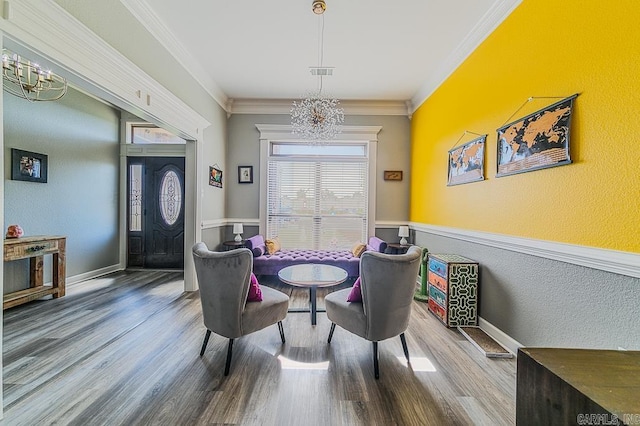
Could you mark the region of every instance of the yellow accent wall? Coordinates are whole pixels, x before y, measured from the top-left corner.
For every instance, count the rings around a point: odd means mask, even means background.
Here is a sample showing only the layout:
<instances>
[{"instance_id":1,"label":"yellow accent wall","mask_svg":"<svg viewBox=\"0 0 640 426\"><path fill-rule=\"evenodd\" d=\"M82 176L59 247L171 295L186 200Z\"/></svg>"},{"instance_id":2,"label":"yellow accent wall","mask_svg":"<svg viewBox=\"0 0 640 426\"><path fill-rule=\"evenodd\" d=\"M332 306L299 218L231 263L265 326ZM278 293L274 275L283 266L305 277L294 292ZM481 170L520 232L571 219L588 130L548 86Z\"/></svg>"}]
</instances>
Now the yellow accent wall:
<instances>
[{"instance_id":1,"label":"yellow accent wall","mask_svg":"<svg viewBox=\"0 0 640 426\"><path fill-rule=\"evenodd\" d=\"M412 117L412 146L410 219L414 222L640 253L640 5L637 0L593 1L524 0L511 14L418 109ZM542 170L496 178L497 129L530 97L567 96L580 92L575 101L571 125L571 164ZM484 181L447 187L447 162L449 149L472 139L473 134L455 144L465 130L487 135ZM529 101L510 121L520 118L557 101L549 99Z\"/></svg>"}]
</instances>

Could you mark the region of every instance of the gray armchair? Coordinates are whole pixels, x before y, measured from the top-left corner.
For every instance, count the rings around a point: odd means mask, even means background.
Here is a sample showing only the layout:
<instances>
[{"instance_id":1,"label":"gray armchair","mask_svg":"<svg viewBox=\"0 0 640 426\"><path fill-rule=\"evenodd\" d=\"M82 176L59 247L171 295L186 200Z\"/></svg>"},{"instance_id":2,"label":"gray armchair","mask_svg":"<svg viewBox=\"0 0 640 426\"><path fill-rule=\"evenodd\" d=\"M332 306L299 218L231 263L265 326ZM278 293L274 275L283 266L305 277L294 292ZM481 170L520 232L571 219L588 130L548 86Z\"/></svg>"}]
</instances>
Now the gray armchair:
<instances>
[{"instance_id":1,"label":"gray armchair","mask_svg":"<svg viewBox=\"0 0 640 426\"><path fill-rule=\"evenodd\" d=\"M261 287L263 301L259 302L246 302L248 293L253 261L253 257L250 249L242 248L225 252L210 252L206 245L201 242L195 244L192 250L199 287L204 323L207 329L200 355L204 353L212 331L229 339L224 375L228 375L232 356L232 348L234 339L262 329L277 323L283 345L285 340L282 321L287 315L289 297L281 292L267 287Z\"/></svg>"},{"instance_id":2,"label":"gray armchair","mask_svg":"<svg viewBox=\"0 0 640 426\"><path fill-rule=\"evenodd\" d=\"M328 317L332 322L328 340L330 344L336 324L363 338L373 342L373 357L375 378L379 379L378 352L378 341L400 335L405 357L409 362L409 354L404 333L408 326L421 258L421 249L413 245L406 254L398 255L385 254L368 251L362 254L360 264L362 303L351 303L346 301L351 289L346 289L333 292L325 297L326 312Z\"/></svg>"}]
</instances>

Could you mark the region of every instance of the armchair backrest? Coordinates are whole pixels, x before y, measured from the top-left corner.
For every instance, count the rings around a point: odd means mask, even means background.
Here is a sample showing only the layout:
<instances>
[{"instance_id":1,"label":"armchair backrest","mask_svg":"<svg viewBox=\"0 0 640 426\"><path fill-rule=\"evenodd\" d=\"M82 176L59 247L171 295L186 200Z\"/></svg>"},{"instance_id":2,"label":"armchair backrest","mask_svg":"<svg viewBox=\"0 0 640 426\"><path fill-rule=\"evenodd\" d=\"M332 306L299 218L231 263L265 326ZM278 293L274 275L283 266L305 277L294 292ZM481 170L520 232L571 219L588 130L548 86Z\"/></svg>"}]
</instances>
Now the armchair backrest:
<instances>
[{"instance_id":1,"label":"armchair backrest","mask_svg":"<svg viewBox=\"0 0 640 426\"><path fill-rule=\"evenodd\" d=\"M200 242L194 245L192 249L199 288L205 327L215 333L228 338L234 338L242 336L242 313L244 309L249 289L250 274L252 270L253 259L251 251L245 248L222 252L211 252L204 243Z\"/></svg>"},{"instance_id":2,"label":"armchair backrest","mask_svg":"<svg viewBox=\"0 0 640 426\"><path fill-rule=\"evenodd\" d=\"M413 298L415 293L418 273L421 261L421 249L413 245L404 255L392 255L369 251L362 254L360 264L361 289L365 316L367 322L366 339L373 341L378 341L399 335L405 331L408 325Z\"/></svg>"}]
</instances>

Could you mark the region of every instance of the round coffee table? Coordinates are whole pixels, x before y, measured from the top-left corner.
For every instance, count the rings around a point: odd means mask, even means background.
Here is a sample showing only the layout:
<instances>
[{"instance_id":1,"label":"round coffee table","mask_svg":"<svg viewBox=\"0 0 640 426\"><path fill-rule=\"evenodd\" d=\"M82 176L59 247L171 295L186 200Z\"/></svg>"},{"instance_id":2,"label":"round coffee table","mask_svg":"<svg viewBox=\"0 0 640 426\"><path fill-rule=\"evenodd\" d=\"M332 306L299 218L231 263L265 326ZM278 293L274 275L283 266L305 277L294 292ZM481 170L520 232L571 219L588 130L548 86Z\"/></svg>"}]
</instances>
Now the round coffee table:
<instances>
[{"instance_id":1,"label":"round coffee table","mask_svg":"<svg viewBox=\"0 0 640 426\"><path fill-rule=\"evenodd\" d=\"M316 326L316 314L317 310L316 297L316 291L318 287L328 287L337 285L343 282L347 279L347 273L344 269L330 265L314 264L303 264L299 265L295 265L283 268L278 273L279 279L284 283L299 287L307 287L310 291L310 310L290 310L290 312L311 312L311 324Z\"/></svg>"}]
</instances>

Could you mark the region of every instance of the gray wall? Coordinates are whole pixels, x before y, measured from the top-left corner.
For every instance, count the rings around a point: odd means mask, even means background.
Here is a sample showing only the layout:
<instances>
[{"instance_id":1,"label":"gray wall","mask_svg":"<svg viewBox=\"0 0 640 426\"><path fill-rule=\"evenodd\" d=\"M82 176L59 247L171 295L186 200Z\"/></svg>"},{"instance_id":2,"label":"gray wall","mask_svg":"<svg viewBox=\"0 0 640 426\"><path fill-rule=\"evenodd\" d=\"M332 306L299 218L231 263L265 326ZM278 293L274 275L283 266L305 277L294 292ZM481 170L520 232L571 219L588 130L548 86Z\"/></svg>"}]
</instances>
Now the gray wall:
<instances>
[{"instance_id":1,"label":"gray wall","mask_svg":"<svg viewBox=\"0 0 640 426\"><path fill-rule=\"evenodd\" d=\"M407 221L409 214L410 134L410 120L405 116L346 116L344 125L358 125L383 126L378 136L376 221ZM227 151L228 177L227 206L226 217L256 219L259 217L260 171L259 133L255 124L290 124L290 115L268 115L236 114L229 117L228 130L229 135ZM237 184L237 169L239 165L253 165L254 184ZM383 170L402 170L404 174L404 181L383 181Z\"/></svg>"},{"instance_id":2,"label":"gray wall","mask_svg":"<svg viewBox=\"0 0 640 426\"><path fill-rule=\"evenodd\" d=\"M226 113L200 84L189 75L183 64L177 61L136 19L120 1L98 1L54 0L59 5L166 88L210 122L211 126L204 130L202 141L202 164L206 169L199 178L203 186L202 201L202 221L225 218L225 196L226 188L220 189L208 186L208 166L217 163L226 172Z\"/></svg>"},{"instance_id":3,"label":"gray wall","mask_svg":"<svg viewBox=\"0 0 640 426\"><path fill-rule=\"evenodd\" d=\"M136 19L120 1L96 1L54 0L59 5L117 50L207 119L211 118L220 108L193 78L187 73L183 65L173 58L170 54Z\"/></svg>"},{"instance_id":4,"label":"gray wall","mask_svg":"<svg viewBox=\"0 0 640 426\"><path fill-rule=\"evenodd\" d=\"M640 279L620 275L562 262L416 231L416 243L427 248L433 253L455 253L480 262L479 314L482 318L525 346L597 348L640 350L640 328L638 324L638 308L640 304Z\"/></svg>"},{"instance_id":5,"label":"gray wall","mask_svg":"<svg viewBox=\"0 0 640 426\"><path fill-rule=\"evenodd\" d=\"M120 116L118 111L105 104L72 89L60 101L31 103L8 94L4 94L4 188L5 192L4 231L10 224L19 223L27 235L65 235L67 239L67 277L118 264L118 222L119 136ZM39 183L11 180L11 147L48 155L48 183ZM27 287L28 261L18 261L5 264L4 279L4 293ZM46 256L46 278L50 279L50 256Z\"/></svg>"}]
</instances>

